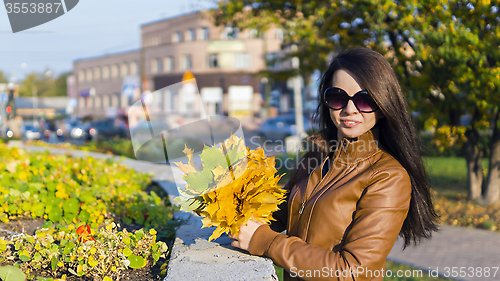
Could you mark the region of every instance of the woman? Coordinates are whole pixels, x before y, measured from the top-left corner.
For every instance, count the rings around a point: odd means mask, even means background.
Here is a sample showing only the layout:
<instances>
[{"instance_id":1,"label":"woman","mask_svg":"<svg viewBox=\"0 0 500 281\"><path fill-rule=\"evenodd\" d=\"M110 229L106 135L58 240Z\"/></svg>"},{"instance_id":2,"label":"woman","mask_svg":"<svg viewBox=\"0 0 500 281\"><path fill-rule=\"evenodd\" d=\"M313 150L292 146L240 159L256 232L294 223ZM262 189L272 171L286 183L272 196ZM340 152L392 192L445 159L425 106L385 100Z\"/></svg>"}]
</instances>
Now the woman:
<instances>
[{"instance_id":1,"label":"woman","mask_svg":"<svg viewBox=\"0 0 500 281\"><path fill-rule=\"evenodd\" d=\"M308 139L318 146L305 154L293 176L284 187L290 190L287 200L273 216L276 220L269 226L253 221L241 227L238 237L233 237L233 246L248 250L251 254L268 256L279 266L285 269L285 280L383 280L385 261L399 234L404 239L405 247L413 241L417 243L422 238L430 238L432 231L437 231L436 218L429 191L429 182L421 159L418 139L408 111L406 102L392 67L381 54L366 48L347 50L336 56L327 71L323 74L319 88L321 94L316 116L321 128L319 133ZM287 230L286 235L280 232Z\"/></svg>"}]
</instances>

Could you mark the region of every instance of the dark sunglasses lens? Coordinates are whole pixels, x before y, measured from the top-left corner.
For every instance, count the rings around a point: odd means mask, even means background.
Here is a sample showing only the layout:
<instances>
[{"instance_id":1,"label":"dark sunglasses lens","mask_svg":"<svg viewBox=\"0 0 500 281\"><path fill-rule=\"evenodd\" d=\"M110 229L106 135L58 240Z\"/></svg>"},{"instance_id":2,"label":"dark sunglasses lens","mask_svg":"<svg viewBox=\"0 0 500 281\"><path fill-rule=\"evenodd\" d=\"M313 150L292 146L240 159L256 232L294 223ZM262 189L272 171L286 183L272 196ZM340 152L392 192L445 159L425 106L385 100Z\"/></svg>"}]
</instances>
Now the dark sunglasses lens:
<instances>
[{"instance_id":1,"label":"dark sunglasses lens","mask_svg":"<svg viewBox=\"0 0 500 281\"><path fill-rule=\"evenodd\" d=\"M379 108L378 107L374 100L372 99L368 93L358 93L354 99L354 102L360 111L371 112L369 111L374 111Z\"/></svg>"},{"instance_id":2,"label":"dark sunglasses lens","mask_svg":"<svg viewBox=\"0 0 500 281\"><path fill-rule=\"evenodd\" d=\"M325 97L325 101L328 106L334 109L340 109L344 107L347 103L348 100L345 93L336 89L330 89L326 92Z\"/></svg>"}]
</instances>

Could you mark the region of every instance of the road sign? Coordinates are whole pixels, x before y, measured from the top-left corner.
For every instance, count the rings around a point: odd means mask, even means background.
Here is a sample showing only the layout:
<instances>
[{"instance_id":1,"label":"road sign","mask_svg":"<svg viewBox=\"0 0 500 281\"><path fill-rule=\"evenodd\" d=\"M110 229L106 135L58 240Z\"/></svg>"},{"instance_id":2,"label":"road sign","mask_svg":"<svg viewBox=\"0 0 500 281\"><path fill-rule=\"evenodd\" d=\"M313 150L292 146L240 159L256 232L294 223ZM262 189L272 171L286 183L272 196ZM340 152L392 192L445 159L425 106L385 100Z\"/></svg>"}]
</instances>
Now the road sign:
<instances>
[{"instance_id":1,"label":"road sign","mask_svg":"<svg viewBox=\"0 0 500 281\"><path fill-rule=\"evenodd\" d=\"M129 98L133 98L136 92L136 89L138 89L140 85L139 84L139 77L137 76L125 76L123 80L122 89L122 95L126 96Z\"/></svg>"},{"instance_id":2,"label":"road sign","mask_svg":"<svg viewBox=\"0 0 500 281\"><path fill-rule=\"evenodd\" d=\"M134 96L135 90L136 89L135 85L129 84L124 84L122 90L122 94L128 97L128 98L132 98Z\"/></svg>"},{"instance_id":3,"label":"road sign","mask_svg":"<svg viewBox=\"0 0 500 281\"><path fill-rule=\"evenodd\" d=\"M4 92L1 92L0 95L0 103L7 103L8 101L8 94Z\"/></svg>"}]
</instances>

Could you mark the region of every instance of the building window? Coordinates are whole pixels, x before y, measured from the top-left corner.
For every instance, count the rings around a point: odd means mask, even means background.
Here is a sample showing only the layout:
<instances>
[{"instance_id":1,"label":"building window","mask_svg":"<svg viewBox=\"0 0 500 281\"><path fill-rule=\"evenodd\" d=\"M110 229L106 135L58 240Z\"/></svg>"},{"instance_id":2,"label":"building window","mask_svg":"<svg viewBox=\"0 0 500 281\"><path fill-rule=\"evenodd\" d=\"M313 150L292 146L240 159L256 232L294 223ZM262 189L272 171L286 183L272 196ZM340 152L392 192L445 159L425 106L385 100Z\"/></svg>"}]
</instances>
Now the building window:
<instances>
[{"instance_id":1,"label":"building window","mask_svg":"<svg viewBox=\"0 0 500 281\"><path fill-rule=\"evenodd\" d=\"M130 66L130 75L135 75L139 72L137 71L138 69L138 63L134 61L135 62L131 62L129 68Z\"/></svg>"},{"instance_id":2,"label":"building window","mask_svg":"<svg viewBox=\"0 0 500 281\"><path fill-rule=\"evenodd\" d=\"M101 79L101 71L100 67L96 67L94 70L94 80L96 81L100 81Z\"/></svg>"},{"instance_id":3,"label":"building window","mask_svg":"<svg viewBox=\"0 0 500 281\"><path fill-rule=\"evenodd\" d=\"M276 29L275 30L276 39L281 40L283 40L284 35L283 33L283 29L278 29L280 28Z\"/></svg>"},{"instance_id":4,"label":"building window","mask_svg":"<svg viewBox=\"0 0 500 281\"><path fill-rule=\"evenodd\" d=\"M89 68L88 70L87 68L86 75L87 82L92 82L93 78L93 73L92 69Z\"/></svg>"},{"instance_id":5,"label":"building window","mask_svg":"<svg viewBox=\"0 0 500 281\"><path fill-rule=\"evenodd\" d=\"M229 27L225 27L221 34L221 39L224 40L229 40L236 39L238 35L239 31L239 28L235 28L228 26Z\"/></svg>"},{"instance_id":6,"label":"building window","mask_svg":"<svg viewBox=\"0 0 500 281\"><path fill-rule=\"evenodd\" d=\"M192 68L192 64L191 55L187 55L183 56L183 60L182 67L183 65L183 70L188 70Z\"/></svg>"},{"instance_id":7,"label":"building window","mask_svg":"<svg viewBox=\"0 0 500 281\"><path fill-rule=\"evenodd\" d=\"M218 65L218 54L208 54L208 67L211 68L216 68L220 67Z\"/></svg>"},{"instance_id":8,"label":"building window","mask_svg":"<svg viewBox=\"0 0 500 281\"><path fill-rule=\"evenodd\" d=\"M250 54L246 53L236 53L234 56L234 68L237 69L247 69L251 67L251 65Z\"/></svg>"},{"instance_id":9,"label":"building window","mask_svg":"<svg viewBox=\"0 0 500 281\"><path fill-rule=\"evenodd\" d=\"M274 52L276 53L269 53L266 55L266 59L267 67L271 69L276 69L276 70L281 68L281 58L279 54L280 53Z\"/></svg>"},{"instance_id":10,"label":"building window","mask_svg":"<svg viewBox=\"0 0 500 281\"><path fill-rule=\"evenodd\" d=\"M181 33L182 32L178 31L172 34L172 42L175 43L182 42L182 38Z\"/></svg>"},{"instance_id":11,"label":"building window","mask_svg":"<svg viewBox=\"0 0 500 281\"><path fill-rule=\"evenodd\" d=\"M194 29L190 29L185 32L185 41L194 41L195 39L195 31Z\"/></svg>"},{"instance_id":12,"label":"building window","mask_svg":"<svg viewBox=\"0 0 500 281\"><path fill-rule=\"evenodd\" d=\"M128 67L127 63L123 63L122 65L121 63L120 72L120 76L123 77L127 76L129 74L128 71Z\"/></svg>"},{"instance_id":13,"label":"building window","mask_svg":"<svg viewBox=\"0 0 500 281\"><path fill-rule=\"evenodd\" d=\"M84 70L80 70L78 73L78 79L79 83L81 83L85 82L85 72Z\"/></svg>"},{"instance_id":14,"label":"building window","mask_svg":"<svg viewBox=\"0 0 500 281\"><path fill-rule=\"evenodd\" d=\"M151 60L151 72L152 74L156 74L161 72L161 68L160 59L158 58L154 58L156 59Z\"/></svg>"},{"instance_id":15,"label":"building window","mask_svg":"<svg viewBox=\"0 0 500 281\"><path fill-rule=\"evenodd\" d=\"M161 37L157 36L154 37L150 40L152 41L151 45L153 46L157 46L161 44Z\"/></svg>"},{"instance_id":16,"label":"building window","mask_svg":"<svg viewBox=\"0 0 500 281\"><path fill-rule=\"evenodd\" d=\"M118 65L115 64L111 66L111 78L117 78L118 76Z\"/></svg>"},{"instance_id":17,"label":"building window","mask_svg":"<svg viewBox=\"0 0 500 281\"><path fill-rule=\"evenodd\" d=\"M163 63L164 67L164 72L166 73L174 71L174 60L172 56L167 56L169 57L164 58L164 62Z\"/></svg>"},{"instance_id":18,"label":"building window","mask_svg":"<svg viewBox=\"0 0 500 281\"><path fill-rule=\"evenodd\" d=\"M201 40L208 40L209 38L209 31L207 27L202 27L202 28L198 30L198 38L196 39Z\"/></svg>"},{"instance_id":19,"label":"building window","mask_svg":"<svg viewBox=\"0 0 500 281\"><path fill-rule=\"evenodd\" d=\"M110 75L109 68L108 66L104 66L102 72L102 79L104 80L108 80Z\"/></svg>"}]
</instances>

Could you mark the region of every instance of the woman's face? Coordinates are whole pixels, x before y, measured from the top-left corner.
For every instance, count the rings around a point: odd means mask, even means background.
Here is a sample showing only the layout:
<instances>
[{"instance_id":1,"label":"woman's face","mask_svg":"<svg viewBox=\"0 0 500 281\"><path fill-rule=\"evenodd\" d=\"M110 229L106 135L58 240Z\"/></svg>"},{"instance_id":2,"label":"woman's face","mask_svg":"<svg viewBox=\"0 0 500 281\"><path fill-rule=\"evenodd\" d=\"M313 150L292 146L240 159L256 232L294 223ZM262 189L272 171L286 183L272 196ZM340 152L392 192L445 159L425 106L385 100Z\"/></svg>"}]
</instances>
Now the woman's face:
<instances>
[{"instance_id":1,"label":"woman's face","mask_svg":"<svg viewBox=\"0 0 500 281\"><path fill-rule=\"evenodd\" d=\"M354 103L351 99L347 105L347 106L339 110L330 109L330 116L338 130L338 140L341 141L343 137L352 138L358 137L371 129L377 122L379 118L383 117L380 109L370 113L365 113L361 112L355 107ZM340 69L334 73L332 84L332 87L337 87L343 89L350 96L352 96L363 89L360 86L356 80L355 76L347 70Z\"/></svg>"}]
</instances>

